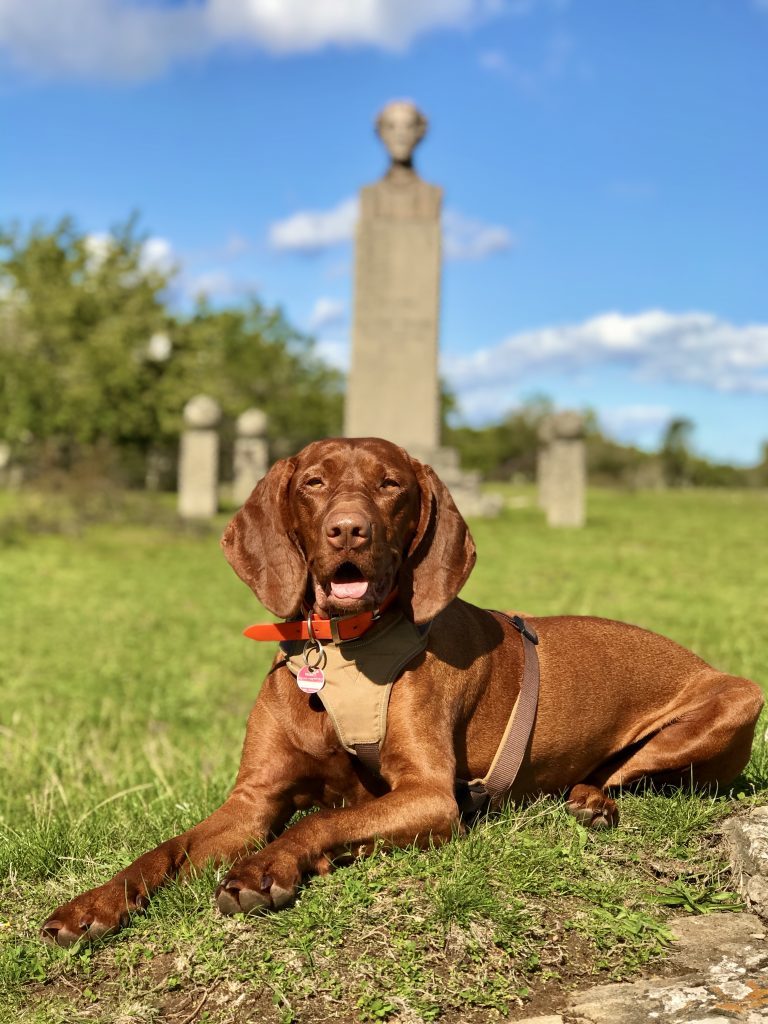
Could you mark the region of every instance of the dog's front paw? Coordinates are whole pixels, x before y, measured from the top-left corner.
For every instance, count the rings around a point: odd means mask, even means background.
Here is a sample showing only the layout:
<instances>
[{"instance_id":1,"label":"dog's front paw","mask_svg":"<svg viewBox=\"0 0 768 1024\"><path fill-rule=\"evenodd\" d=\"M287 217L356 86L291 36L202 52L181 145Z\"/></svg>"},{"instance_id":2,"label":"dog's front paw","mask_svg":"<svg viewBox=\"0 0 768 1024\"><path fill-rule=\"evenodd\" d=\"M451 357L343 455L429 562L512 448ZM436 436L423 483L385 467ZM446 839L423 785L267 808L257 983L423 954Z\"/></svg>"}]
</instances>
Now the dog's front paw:
<instances>
[{"instance_id":1,"label":"dog's front paw","mask_svg":"<svg viewBox=\"0 0 768 1024\"><path fill-rule=\"evenodd\" d=\"M599 829L617 827L619 819L619 812L617 804L601 790L594 786L580 784L571 788L566 805L567 810L583 825L588 828Z\"/></svg>"},{"instance_id":2,"label":"dog's front paw","mask_svg":"<svg viewBox=\"0 0 768 1024\"><path fill-rule=\"evenodd\" d=\"M128 893L124 884L108 883L103 886L86 892L58 908L42 925L40 935L43 940L51 944L68 947L80 940L95 941L118 931L127 924L132 913L144 908L146 901L137 893Z\"/></svg>"},{"instance_id":3,"label":"dog's front paw","mask_svg":"<svg viewBox=\"0 0 768 1024\"><path fill-rule=\"evenodd\" d=\"M230 870L216 890L216 899L219 910L224 914L249 913L280 908L293 899L301 880L301 872L296 858L288 852L273 851L268 847L256 854L238 861Z\"/></svg>"}]
</instances>

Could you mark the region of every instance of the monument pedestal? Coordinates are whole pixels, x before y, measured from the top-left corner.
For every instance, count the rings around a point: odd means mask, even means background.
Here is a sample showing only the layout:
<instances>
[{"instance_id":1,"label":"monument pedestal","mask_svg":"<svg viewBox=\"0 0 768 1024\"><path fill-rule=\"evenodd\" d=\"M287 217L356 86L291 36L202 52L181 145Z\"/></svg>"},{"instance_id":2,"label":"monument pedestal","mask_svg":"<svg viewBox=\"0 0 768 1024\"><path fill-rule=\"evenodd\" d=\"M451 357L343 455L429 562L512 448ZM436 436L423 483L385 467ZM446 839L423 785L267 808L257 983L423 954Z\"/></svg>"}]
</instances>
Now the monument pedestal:
<instances>
[{"instance_id":1,"label":"monument pedestal","mask_svg":"<svg viewBox=\"0 0 768 1024\"><path fill-rule=\"evenodd\" d=\"M352 356L345 412L346 436L381 436L411 451L416 447L431 451L439 446L440 401L437 366L441 248L440 210L442 190L421 180L412 169L401 173L390 172L384 179L361 190L356 246Z\"/></svg>"}]
</instances>

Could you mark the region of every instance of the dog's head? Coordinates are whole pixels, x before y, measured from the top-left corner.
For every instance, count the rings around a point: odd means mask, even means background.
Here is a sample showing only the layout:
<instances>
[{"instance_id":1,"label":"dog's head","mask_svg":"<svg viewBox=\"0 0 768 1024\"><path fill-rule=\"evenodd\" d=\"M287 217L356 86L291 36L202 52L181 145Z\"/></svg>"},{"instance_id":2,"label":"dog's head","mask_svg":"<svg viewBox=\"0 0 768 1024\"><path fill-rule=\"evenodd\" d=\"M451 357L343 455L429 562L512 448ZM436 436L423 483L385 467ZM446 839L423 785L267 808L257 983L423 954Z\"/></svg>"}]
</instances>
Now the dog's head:
<instances>
[{"instance_id":1,"label":"dog's head","mask_svg":"<svg viewBox=\"0 0 768 1024\"><path fill-rule=\"evenodd\" d=\"M430 620L457 595L475 564L475 547L467 527L447 489L430 467L409 456L402 448L381 439L334 439L311 443L293 458L277 461L224 531L222 546L233 569L273 614L282 618L295 617L304 602L322 616L349 615L378 607L396 585L401 605L416 624Z\"/></svg>"}]
</instances>

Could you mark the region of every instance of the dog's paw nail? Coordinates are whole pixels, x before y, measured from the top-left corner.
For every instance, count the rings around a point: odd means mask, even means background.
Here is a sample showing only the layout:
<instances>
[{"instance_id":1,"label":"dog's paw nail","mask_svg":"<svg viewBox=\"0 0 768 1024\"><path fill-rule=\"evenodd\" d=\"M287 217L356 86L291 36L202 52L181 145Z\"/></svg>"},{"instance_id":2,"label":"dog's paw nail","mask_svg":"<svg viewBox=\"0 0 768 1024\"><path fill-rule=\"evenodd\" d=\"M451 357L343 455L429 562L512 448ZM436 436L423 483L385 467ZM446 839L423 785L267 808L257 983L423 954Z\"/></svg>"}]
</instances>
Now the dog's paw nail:
<instances>
[{"instance_id":1,"label":"dog's paw nail","mask_svg":"<svg viewBox=\"0 0 768 1024\"><path fill-rule=\"evenodd\" d=\"M242 909L239 902L239 886L233 882L228 883L222 883L216 890L215 897L218 909L222 914L229 915L240 913Z\"/></svg>"},{"instance_id":2,"label":"dog's paw nail","mask_svg":"<svg viewBox=\"0 0 768 1024\"><path fill-rule=\"evenodd\" d=\"M55 918L51 918L42 925L40 932L40 937L48 943L58 945L68 945L77 940L78 936L69 932L61 921ZM65 940L70 934L72 937L71 942Z\"/></svg>"},{"instance_id":3,"label":"dog's paw nail","mask_svg":"<svg viewBox=\"0 0 768 1024\"><path fill-rule=\"evenodd\" d=\"M216 895L216 900L219 911L223 914L228 915L240 913L248 914L256 911L269 909L271 905L269 887L263 892L248 888L245 884L237 879L225 879L218 889Z\"/></svg>"},{"instance_id":4,"label":"dog's paw nail","mask_svg":"<svg viewBox=\"0 0 768 1024\"><path fill-rule=\"evenodd\" d=\"M41 926L40 935L44 942L66 948L73 945L80 940L95 941L114 930L91 916L80 919L75 929L68 927L60 918L50 918Z\"/></svg>"},{"instance_id":5,"label":"dog's paw nail","mask_svg":"<svg viewBox=\"0 0 768 1024\"><path fill-rule=\"evenodd\" d=\"M573 804L568 804L568 811L579 823L585 826L589 826L592 822L594 812L590 809L586 807Z\"/></svg>"}]
</instances>

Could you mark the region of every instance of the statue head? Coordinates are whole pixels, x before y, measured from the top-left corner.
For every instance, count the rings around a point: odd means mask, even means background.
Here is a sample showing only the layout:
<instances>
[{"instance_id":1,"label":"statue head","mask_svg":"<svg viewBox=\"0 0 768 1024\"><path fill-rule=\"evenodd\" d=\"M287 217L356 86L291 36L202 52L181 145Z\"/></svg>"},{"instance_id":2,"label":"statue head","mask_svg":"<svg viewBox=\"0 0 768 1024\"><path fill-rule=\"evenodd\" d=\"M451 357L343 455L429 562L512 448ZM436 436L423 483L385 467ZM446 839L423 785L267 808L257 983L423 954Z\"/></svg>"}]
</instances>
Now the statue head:
<instances>
[{"instance_id":1,"label":"statue head","mask_svg":"<svg viewBox=\"0 0 768 1024\"><path fill-rule=\"evenodd\" d=\"M384 144L392 160L393 165L411 166L413 150L426 134L428 123L426 118L411 100L399 100L388 103L380 112L375 123L376 131Z\"/></svg>"}]
</instances>

